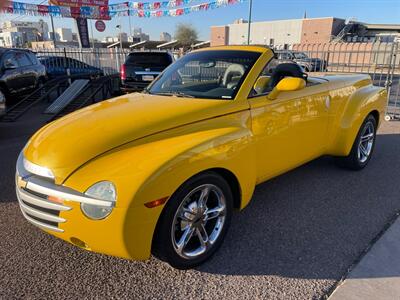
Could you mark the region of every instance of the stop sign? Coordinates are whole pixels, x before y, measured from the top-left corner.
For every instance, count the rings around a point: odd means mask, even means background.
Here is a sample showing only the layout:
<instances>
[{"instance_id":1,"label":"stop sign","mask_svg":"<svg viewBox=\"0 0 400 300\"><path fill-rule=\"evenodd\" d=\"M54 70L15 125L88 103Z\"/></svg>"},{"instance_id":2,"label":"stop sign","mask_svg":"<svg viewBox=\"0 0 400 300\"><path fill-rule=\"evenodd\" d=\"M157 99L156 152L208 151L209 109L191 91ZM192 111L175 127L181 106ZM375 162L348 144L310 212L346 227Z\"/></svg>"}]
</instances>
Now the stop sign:
<instances>
[{"instance_id":1,"label":"stop sign","mask_svg":"<svg viewBox=\"0 0 400 300\"><path fill-rule=\"evenodd\" d=\"M104 32L106 28L106 24L102 21L101 20L97 20L95 24L95 29L96 27L97 31L102 32Z\"/></svg>"}]
</instances>

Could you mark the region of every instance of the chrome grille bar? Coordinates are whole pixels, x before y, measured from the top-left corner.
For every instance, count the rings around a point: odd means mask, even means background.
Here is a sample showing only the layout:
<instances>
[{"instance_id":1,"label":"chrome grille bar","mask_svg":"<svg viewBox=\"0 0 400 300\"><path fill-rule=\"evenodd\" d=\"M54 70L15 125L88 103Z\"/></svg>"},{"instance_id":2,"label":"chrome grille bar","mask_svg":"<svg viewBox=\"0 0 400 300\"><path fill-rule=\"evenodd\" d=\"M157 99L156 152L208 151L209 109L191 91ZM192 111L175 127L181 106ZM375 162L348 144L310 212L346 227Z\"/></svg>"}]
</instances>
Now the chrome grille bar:
<instances>
[{"instance_id":1,"label":"chrome grille bar","mask_svg":"<svg viewBox=\"0 0 400 300\"><path fill-rule=\"evenodd\" d=\"M54 231L59 232L64 232L64 230L57 227L46 224L41 222L34 219L29 216L21 209L21 211L23 215L28 221L34 225L41 227L45 229Z\"/></svg>"},{"instance_id":2,"label":"chrome grille bar","mask_svg":"<svg viewBox=\"0 0 400 300\"><path fill-rule=\"evenodd\" d=\"M20 206L22 210L30 215L34 216L43 220L49 221L50 222L63 223L67 220L64 219L51 214L47 213L41 211L30 207L23 203L23 201L20 201Z\"/></svg>"},{"instance_id":3,"label":"chrome grille bar","mask_svg":"<svg viewBox=\"0 0 400 300\"><path fill-rule=\"evenodd\" d=\"M58 204L48 201L45 200L39 197L29 193L23 190L18 188L17 191L18 196L25 202L41 207L48 209L56 210L61 211L67 211L71 209L71 208L64 205Z\"/></svg>"}]
</instances>

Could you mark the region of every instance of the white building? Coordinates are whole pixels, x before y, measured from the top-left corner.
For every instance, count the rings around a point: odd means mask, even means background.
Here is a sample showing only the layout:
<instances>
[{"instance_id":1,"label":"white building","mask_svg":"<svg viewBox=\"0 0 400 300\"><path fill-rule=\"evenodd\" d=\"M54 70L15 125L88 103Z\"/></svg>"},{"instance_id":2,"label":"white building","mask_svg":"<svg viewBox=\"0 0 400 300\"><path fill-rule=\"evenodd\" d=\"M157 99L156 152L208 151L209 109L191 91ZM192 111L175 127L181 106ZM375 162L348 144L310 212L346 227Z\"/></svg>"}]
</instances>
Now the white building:
<instances>
[{"instance_id":1,"label":"white building","mask_svg":"<svg viewBox=\"0 0 400 300\"><path fill-rule=\"evenodd\" d=\"M39 20L38 22L20 21L10 20L12 21L7 21L3 22L1 27L3 32L17 32L22 34L22 43L21 45L29 42L36 41L43 41L48 39L48 31L49 33L48 25L45 21ZM17 37L21 35L12 35Z\"/></svg>"},{"instance_id":2,"label":"white building","mask_svg":"<svg viewBox=\"0 0 400 300\"><path fill-rule=\"evenodd\" d=\"M7 47L11 48L18 47L22 47L23 45L23 36L21 32L0 32L0 47Z\"/></svg>"},{"instance_id":3,"label":"white building","mask_svg":"<svg viewBox=\"0 0 400 300\"><path fill-rule=\"evenodd\" d=\"M72 30L69 28L57 28L56 31L56 36L58 41L65 42L69 42L73 41L73 37Z\"/></svg>"},{"instance_id":4,"label":"white building","mask_svg":"<svg viewBox=\"0 0 400 300\"><path fill-rule=\"evenodd\" d=\"M144 33L143 34L142 28L137 27L133 29L133 37L135 38L139 38L141 42L142 41L149 41L150 39L149 35Z\"/></svg>"},{"instance_id":5,"label":"white building","mask_svg":"<svg viewBox=\"0 0 400 300\"><path fill-rule=\"evenodd\" d=\"M299 43L301 39L303 19L295 19L293 20L281 20L277 21L255 22L251 24L251 43L254 44L274 45ZM241 23L237 22L237 23L229 25L229 44L238 45L247 43L248 24L244 22Z\"/></svg>"},{"instance_id":6,"label":"white building","mask_svg":"<svg viewBox=\"0 0 400 300\"><path fill-rule=\"evenodd\" d=\"M169 42L173 39L172 38L171 34L170 34L167 32L162 32L160 35L160 41Z\"/></svg>"}]
</instances>

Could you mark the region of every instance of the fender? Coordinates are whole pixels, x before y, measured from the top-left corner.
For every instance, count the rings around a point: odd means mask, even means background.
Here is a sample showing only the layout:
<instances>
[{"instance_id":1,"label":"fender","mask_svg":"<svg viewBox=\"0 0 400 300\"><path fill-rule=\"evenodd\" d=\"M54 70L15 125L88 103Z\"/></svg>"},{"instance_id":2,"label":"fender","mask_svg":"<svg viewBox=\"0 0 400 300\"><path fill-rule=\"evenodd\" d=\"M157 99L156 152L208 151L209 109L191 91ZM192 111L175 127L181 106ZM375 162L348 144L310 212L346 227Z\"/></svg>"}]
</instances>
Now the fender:
<instances>
[{"instance_id":1,"label":"fender","mask_svg":"<svg viewBox=\"0 0 400 300\"><path fill-rule=\"evenodd\" d=\"M249 109L239 112L215 118L161 133L130 143L105 154L85 164L67 179L65 185L82 192L96 182L103 180L109 180L115 183L118 195L115 211L122 206L125 215L117 218L112 218L113 212L108 219L101 221L107 227L113 227L113 235L123 235L116 238L114 242L120 244L112 254L117 256L147 259L150 254L153 234L159 217L165 205L149 208L145 207L144 203L171 196L186 180L203 171L216 168L224 169L234 174L239 184L241 193L241 200L240 209L244 208L250 200L255 187L256 177L253 137L249 128L251 123ZM99 222L81 219L78 223L83 226L82 221L88 234L99 229ZM103 238L112 243L113 237L108 236ZM104 249L92 249L104 253ZM89 236L81 239L91 240Z\"/></svg>"},{"instance_id":2,"label":"fender","mask_svg":"<svg viewBox=\"0 0 400 300\"><path fill-rule=\"evenodd\" d=\"M337 124L336 135L327 154L339 156L347 156L350 152L355 139L362 123L369 113L374 112L378 118L377 122L380 122L384 113L387 96L387 91L383 88L374 86L370 84L368 85L357 89L350 94L344 105L343 113L338 113L336 118L338 118L335 123Z\"/></svg>"}]
</instances>

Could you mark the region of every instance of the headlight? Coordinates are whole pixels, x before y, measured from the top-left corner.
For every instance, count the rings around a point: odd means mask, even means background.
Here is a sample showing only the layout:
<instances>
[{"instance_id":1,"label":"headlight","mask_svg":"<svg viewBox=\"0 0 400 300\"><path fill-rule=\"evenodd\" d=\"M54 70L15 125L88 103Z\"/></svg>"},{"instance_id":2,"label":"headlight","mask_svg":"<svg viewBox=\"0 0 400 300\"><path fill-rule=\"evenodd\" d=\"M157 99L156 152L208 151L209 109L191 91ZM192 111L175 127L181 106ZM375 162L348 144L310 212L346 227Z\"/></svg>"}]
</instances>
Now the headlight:
<instances>
[{"instance_id":1,"label":"headlight","mask_svg":"<svg viewBox=\"0 0 400 300\"><path fill-rule=\"evenodd\" d=\"M95 184L90 187L85 193L88 196L98 199L112 202L116 201L117 196L115 187L113 183L109 181L103 181ZM81 203L81 210L88 218L96 220L100 220L106 218L112 211L113 207L107 207L95 205L91 204Z\"/></svg>"},{"instance_id":2,"label":"headlight","mask_svg":"<svg viewBox=\"0 0 400 300\"><path fill-rule=\"evenodd\" d=\"M44 177L54 179L54 176L51 170L47 168L37 165L31 162L24 158L23 159L23 165L26 171L27 171L33 174Z\"/></svg>"}]
</instances>

